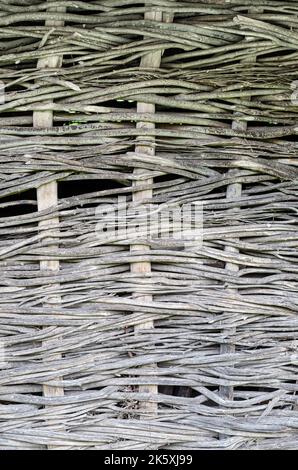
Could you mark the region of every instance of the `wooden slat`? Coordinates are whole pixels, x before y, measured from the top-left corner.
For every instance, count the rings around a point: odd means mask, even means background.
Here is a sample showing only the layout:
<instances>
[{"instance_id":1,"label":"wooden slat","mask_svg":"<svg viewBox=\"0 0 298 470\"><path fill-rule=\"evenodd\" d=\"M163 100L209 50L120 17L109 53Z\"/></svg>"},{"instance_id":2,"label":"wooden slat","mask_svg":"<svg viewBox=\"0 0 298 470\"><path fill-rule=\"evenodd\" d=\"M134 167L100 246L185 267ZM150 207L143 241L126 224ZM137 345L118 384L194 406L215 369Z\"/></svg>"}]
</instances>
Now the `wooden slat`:
<instances>
[{"instance_id":1,"label":"wooden slat","mask_svg":"<svg viewBox=\"0 0 298 470\"><path fill-rule=\"evenodd\" d=\"M37 189L37 197L38 209L39 211L47 209L51 207L56 207L58 202L58 195L57 182L54 181L43 185ZM49 128L53 126L53 111L49 110L50 111L37 111L33 112L33 126L39 128ZM39 226L40 230L45 232L46 236L45 240L52 240L55 233L57 233L59 222L59 217L52 217L51 219L39 222ZM62 66L62 56L57 55L40 59L38 61L37 68L41 69L46 68L57 68ZM57 387L45 385L43 387L43 392L44 396L48 397L63 396L64 392L63 387ZM55 260L40 260L40 270L49 270L55 272L59 272L59 261ZM48 20L45 23L47 27L63 26L64 22ZM50 306L59 303L59 296L53 296L48 299L47 305ZM66 8L60 7L49 7L47 11L56 12L64 12ZM61 356L57 354L55 355L51 355L51 360L56 360L61 358ZM42 342L44 346L48 346L51 341L50 340ZM53 286L54 290L57 286Z\"/></svg>"},{"instance_id":2,"label":"wooden slat","mask_svg":"<svg viewBox=\"0 0 298 470\"><path fill-rule=\"evenodd\" d=\"M140 65L141 68L159 68L161 62L162 50L150 53L142 57ZM151 262L144 261L131 264L131 272L142 275L150 275L151 271ZM136 145L135 152L151 156L155 155L154 137L147 145L142 144ZM145 20L154 21L165 21L169 22L172 20L171 15L163 16L162 12L157 12L151 11L144 14ZM142 202L140 201L151 199L153 195L152 189L137 191L133 193L133 202ZM139 102L137 105L137 112L155 114L155 105L147 103ZM157 403L149 402L144 401L140 406L143 411L155 414L158 407ZM145 392L154 394L158 393L158 386L153 384L151 385L143 385L139 386L139 392ZM135 327L135 331L154 328L154 321L149 320ZM150 251L150 246L141 244L131 245L131 251L141 251L143 252ZM154 129L156 124L149 122L138 122L136 128ZM138 300L143 302L152 301L152 294L138 296ZM133 184L136 186L153 183L153 178L149 178L144 181L137 181ZM143 169L134 169L134 176L142 175ZM153 363L152 368L157 367Z\"/></svg>"},{"instance_id":3,"label":"wooden slat","mask_svg":"<svg viewBox=\"0 0 298 470\"><path fill-rule=\"evenodd\" d=\"M241 198L242 190L242 183L233 183L227 186L226 197L226 201L236 201ZM232 401L234 397L234 388L231 386L220 386L220 395ZM235 352L235 347L234 343L225 343L220 346L220 354L230 354ZM236 131L243 132L247 130L247 122L236 120L232 122L232 129ZM225 269L232 275L236 275L239 271L239 265L232 262L227 262L225 265ZM232 255L239 254L239 249L233 246L226 245L225 248L225 252ZM224 332L227 336L235 334L235 328L224 329ZM231 218L238 213L240 209L236 207L230 210ZM253 56L248 59L243 61L243 63L254 63L257 57ZM232 169L227 172L229 176L237 175L240 171ZM232 288L226 289L232 294L238 291ZM250 10L253 12L258 10L251 8Z\"/></svg>"}]
</instances>

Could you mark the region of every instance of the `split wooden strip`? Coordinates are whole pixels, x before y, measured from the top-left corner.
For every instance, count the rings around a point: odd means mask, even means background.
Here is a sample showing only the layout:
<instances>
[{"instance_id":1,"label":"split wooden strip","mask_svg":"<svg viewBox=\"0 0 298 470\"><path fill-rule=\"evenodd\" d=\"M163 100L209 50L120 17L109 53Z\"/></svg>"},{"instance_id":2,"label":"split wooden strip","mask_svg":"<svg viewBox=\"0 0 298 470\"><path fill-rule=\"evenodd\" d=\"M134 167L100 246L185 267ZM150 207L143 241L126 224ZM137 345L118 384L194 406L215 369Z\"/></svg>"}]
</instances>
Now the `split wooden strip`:
<instances>
[{"instance_id":1,"label":"split wooden strip","mask_svg":"<svg viewBox=\"0 0 298 470\"><path fill-rule=\"evenodd\" d=\"M58 202L58 192L57 181L53 181L42 185L37 189L37 198L38 210L42 211L46 209L56 207ZM37 128L49 128L53 126L53 110L48 110L46 111L33 111L33 126ZM52 217L51 219L39 221L39 225L40 231L46 234L46 240L51 241L55 233L57 233L59 225L59 217ZM50 68L57 68L62 66L62 56L60 55L38 59L37 69ZM43 385L43 393L45 397L57 397L64 395L63 387ZM40 270L49 270L57 273L59 270L59 260L40 260ZM49 27L56 27L63 26L64 22L56 20L58 21L47 20L45 24ZM56 305L59 303L59 296L55 295L49 297L47 306ZM48 11L65 13L65 7L49 7ZM61 358L61 354L55 354L51 356L51 360L57 360ZM50 345L51 341L43 341L43 345Z\"/></svg>"},{"instance_id":2,"label":"split wooden strip","mask_svg":"<svg viewBox=\"0 0 298 470\"><path fill-rule=\"evenodd\" d=\"M140 68L159 68L161 62L162 50L158 50L142 56ZM146 261L131 263L131 272L142 276L150 275L151 271L151 262ZM135 153L151 156L155 155L154 137L152 137L150 143L145 145L140 144L135 147ZM172 16L168 15L164 16L162 12L157 12L151 11L144 14L145 20L162 22L164 20L168 22L172 20ZM152 189L147 189L133 192L133 202L139 203L145 200L151 199L153 195ZM137 107L137 112L142 113L155 114L155 105L148 103L138 102ZM155 402L145 401L139 407L144 411L156 415L159 405ZM153 384L151 385L139 385L139 393L145 393L158 394L158 386ZM154 321L151 319L135 327L135 331L154 328ZM150 251L150 247L142 244L135 244L131 246L131 251L138 251L145 252ZM146 129L155 129L155 123L151 122L137 122L137 128ZM145 181L141 180L134 182L135 187L141 186L145 183L149 185L153 184L153 178L149 178ZM152 300L152 294L137 296L139 300L145 303ZM134 171L134 176L141 176L145 171L136 167ZM151 366L156 368L156 365Z\"/></svg>"}]
</instances>

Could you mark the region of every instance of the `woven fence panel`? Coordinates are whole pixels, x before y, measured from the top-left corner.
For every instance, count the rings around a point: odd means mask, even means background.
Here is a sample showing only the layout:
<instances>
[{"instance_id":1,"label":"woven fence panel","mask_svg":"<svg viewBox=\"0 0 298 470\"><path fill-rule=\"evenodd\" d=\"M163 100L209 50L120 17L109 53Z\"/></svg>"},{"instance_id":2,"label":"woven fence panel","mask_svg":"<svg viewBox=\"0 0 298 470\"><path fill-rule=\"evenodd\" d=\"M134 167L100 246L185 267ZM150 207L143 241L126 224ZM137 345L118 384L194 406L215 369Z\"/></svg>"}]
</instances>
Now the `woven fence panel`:
<instances>
[{"instance_id":1,"label":"woven fence panel","mask_svg":"<svg viewBox=\"0 0 298 470\"><path fill-rule=\"evenodd\" d=\"M298 1L221 0L79 1L4 0L0 2L0 234L0 449L297 449L298 412L297 221L298 197L297 141L298 91ZM101 229L107 212L120 204L125 210L153 206L159 211L166 207L181 208L190 203L203 206L203 240L195 244L132 230L124 237L120 230Z\"/></svg>"}]
</instances>

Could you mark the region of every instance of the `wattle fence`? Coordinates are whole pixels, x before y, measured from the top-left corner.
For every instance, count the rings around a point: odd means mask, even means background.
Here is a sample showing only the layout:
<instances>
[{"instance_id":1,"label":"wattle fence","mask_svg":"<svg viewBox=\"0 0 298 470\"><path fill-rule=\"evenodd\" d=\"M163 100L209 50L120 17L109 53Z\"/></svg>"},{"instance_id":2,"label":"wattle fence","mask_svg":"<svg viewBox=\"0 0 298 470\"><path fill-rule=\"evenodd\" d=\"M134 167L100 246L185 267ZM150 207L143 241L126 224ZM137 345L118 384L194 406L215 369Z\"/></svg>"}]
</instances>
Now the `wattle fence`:
<instances>
[{"instance_id":1,"label":"wattle fence","mask_svg":"<svg viewBox=\"0 0 298 470\"><path fill-rule=\"evenodd\" d=\"M152 0L148 1L120 0L82 1L2 0L0 6L0 175L0 449L298 449L298 293L297 218L298 202L297 133L298 101L298 1L259 0ZM175 237L175 225L165 236L157 218L147 231L139 211L144 208L158 214L169 209L171 223L185 206L200 208L201 226L194 243L188 243L185 236ZM117 209L131 214L125 236L113 218Z\"/></svg>"}]
</instances>

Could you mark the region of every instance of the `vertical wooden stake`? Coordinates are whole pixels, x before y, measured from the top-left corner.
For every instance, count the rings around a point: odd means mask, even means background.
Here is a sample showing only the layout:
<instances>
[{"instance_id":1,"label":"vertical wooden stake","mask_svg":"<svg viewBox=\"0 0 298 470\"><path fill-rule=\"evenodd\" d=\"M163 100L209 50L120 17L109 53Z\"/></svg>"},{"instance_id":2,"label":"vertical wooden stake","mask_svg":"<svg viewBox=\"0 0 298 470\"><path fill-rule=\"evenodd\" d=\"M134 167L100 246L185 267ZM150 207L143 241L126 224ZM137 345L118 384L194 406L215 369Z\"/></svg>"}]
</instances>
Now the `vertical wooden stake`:
<instances>
[{"instance_id":1,"label":"vertical wooden stake","mask_svg":"<svg viewBox=\"0 0 298 470\"><path fill-rule=\"evenodd\" d=\"M57 182L56 181L40 186L37 190L37 202L39 211L47 209L51 207L56 207L58 202L58 197ZM53 113L50 109L49 111L33 111L33 126L39 128L49 128L53 126ZM58 231L59 221L59 217L54 217L50 219L39 223L39 229L46 234L46 240L52 240L54 233ZM37 66L39 69L46 68L57 68L62 66L62 56L58 55L40 59L39 58ZM40 260L40 270L50 270L54 272L59 272L59 261L55 260ZM44 396L48 397L63 396L64 392L63 388L44 385L43 390ZM48 20L45 24L50 27L63 26L64 22L62 21L54 21ZM53 296L48 299L47 306L50 306L59 303L59 296ZM65 8L60 7L60 8L49 7L47 11L64 12ZM57 355L50 357L54 360L61 359L61 354ZM44 341L42 345L48 345L52 341Z\"/></svg>"},{"instance_id":2,"label":"vertical wooden stake","mask_svg":"<svg viewBox=\"0 0 298 470\"><path fill-rule=\"evenodd\" d=\"M226 197L226 201L236 201L241 198L242 190L242 183L233 183L227 186ZM233 386L220 386L219 391L221 396L229 400L233 400L234 396L234 391ZM232 129L236 131L247 131L247 122L234 120L232 124ZM220 347L220 353L222 354L235 353L235 348L234 344L222 344ZM228 272L232 274L236 274L239 270L239 265L232 262L226 262L225 268ZM239 249L235 247L231 246L225 246L225 252L232 254L239 254ZM235 328L224 329L224 333L228 335L235 333ZM241 62L245 63L253 63L257 60L254 56L250 58ZM236 175L239 171L232 169L227 172L231 175ZM240 208L233 208L231 211L231 218L235 212L238 212ZM228 292L237 292L237 290L233 288L227 288ZM252 12L260 10L252 8L249 10ZM247 40L251 40L248 37Z\"/></svg>"},{"instance_id":3,"label":"vertical wooden stake","mask_svg":"<svg viewBox=\"0 0 298 470\"><path fill-rule=\"evenodd\" d=\"M156 51L145 55L141 58L140 68L159 68L161 63L162 51ZM131 272L141 275L151 274L151 263L146 261L131 263ZM154 138L152 138L150 143L143 145L136 145L135 152L145 154L149 156L155 156ZM137 191L133 193L133 202L140 202L147 199L151 199L153 195L152 189ZM145 14L145 19L152 21L170 21L170 17L163 17L162 12L157 12L151 11L146 13ZM140 409L152 415L157 414L158 405L156 403L148 402L142 402ZM155 113L155 105L153 104L139 102L137 105L137 112L144 113ZM158 386L153 384L151 385L139 385L139 391L142 392L157 394L158 392ZM135 327L135 331L154 328L154 322L151 320L143 323ZM148 245L136 244L131 246L131 251L139 251L143 252L150 251L150 247ZM156 124L148 122L139 122L136 128L150 129L154 129ZM138 296L138 300L145 302L153 300L151 294ZM153 178L149 178L145 181L140 182L136 181L134 184L136 187L145 183L152 184L153 182ZM143 173L143 169L134 169L134 176L139 176ZM157 365L152 365L153 369Z\"/></svg>"}]
</instances>

